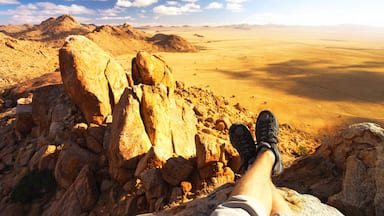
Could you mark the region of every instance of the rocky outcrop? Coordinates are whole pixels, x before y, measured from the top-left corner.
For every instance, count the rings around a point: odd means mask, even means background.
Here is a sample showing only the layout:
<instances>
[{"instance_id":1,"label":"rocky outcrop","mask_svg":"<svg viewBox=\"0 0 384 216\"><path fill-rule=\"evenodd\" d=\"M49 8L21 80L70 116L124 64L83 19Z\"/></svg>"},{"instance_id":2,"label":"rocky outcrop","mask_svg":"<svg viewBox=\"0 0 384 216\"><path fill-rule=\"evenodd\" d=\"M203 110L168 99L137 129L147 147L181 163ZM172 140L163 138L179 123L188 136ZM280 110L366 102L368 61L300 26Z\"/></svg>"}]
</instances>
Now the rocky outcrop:
<instances>
[{"instance_id":1,"label":"rocky outcrop","mask_svg":"<svg viewBox=\"0 0 384 216\"><path fill-rule=\"evenodd\" d=\"M139 52L133 62L134 67L133 70L135 87L125 90L114 112L112 126L113 135L111 134L108 152L108 156L110 160L110 171L112 176L122 184L133 177L134 172L138 176L142 171L153 164L162 167L169 159L175 155L188 159L196 156L195 142L194 138L197 132L196 127L197 121L192 110L192 107L182 100L176 100L173 93L175 86L170 68L164 61L144 52Z\"/></svg>"},{"instance_id":2,"label":"rocky outcrop","mask_svg":"<svg viewBox=\"0 0 384 216\"><path fill-rule=\"evenodd\" d=\"M320 147L314 155L305 158L294 164L281 175L277 180L278 184L292 188L302 193L311 193L323 200L336 207L347 215L384 215L384 209L382 204L384 200L383 178L384 166L383 160L384 150L384 129L377 125L370 122L352 125L339 133L331 140Z\"/></svg>"},{"instance_id":3,"label":"rocky outcrop","mask_svg":"<svg viewBox=\"0 0 384 216\"><path fill-rule=\"evenodd\" d=\"M148 152L152 145L147 133L145 131L145 127L140 114L140 104L139 102L131 90L126 89L115 109L113 116L114 120L111 127L113 132L110 136L110 140L108 146L109 169L111 174L116 180L122 184L126 182L127 180L132 178L139 160Z\"/></svg>"},{"instance_id":4,"label":"rocky outcrop","mask_svg":"<svg viewBox=\"0 0 384 216\"><path fill-rule=\"evenodd\" d=\"M102 124L107 116L112 114L112 110L119 100L125 88L129 87L126 74L123 68L108 54L100 48L93 42L83 36L69 36L59 52L60 69L64 85L70 97L83 113L88 123Z\"/></svg>"},{"instance_id":5,"label":"rocky outcrop","mask_svg":"<svg viewBox=\"0 0 384 216\"><path fill-rule=\"evenodd\" d=\"M185 204L182 204L169 210L166 210L152 215L171 215L182 216L205 215L210 215L212 211L216 208L216 206L225 201L233 190L233 184L225 184L214 191L207 196L203 198L199 198ZM279 191L287 202L288 202L294 214L294 215L307 216L321 216L325 215L330 216L343 216L336 208L323 204L320 200L315 197L311 195L305 194L300 194L295 191L285 188L279 188Z\"/></svg>"}]
</instances>

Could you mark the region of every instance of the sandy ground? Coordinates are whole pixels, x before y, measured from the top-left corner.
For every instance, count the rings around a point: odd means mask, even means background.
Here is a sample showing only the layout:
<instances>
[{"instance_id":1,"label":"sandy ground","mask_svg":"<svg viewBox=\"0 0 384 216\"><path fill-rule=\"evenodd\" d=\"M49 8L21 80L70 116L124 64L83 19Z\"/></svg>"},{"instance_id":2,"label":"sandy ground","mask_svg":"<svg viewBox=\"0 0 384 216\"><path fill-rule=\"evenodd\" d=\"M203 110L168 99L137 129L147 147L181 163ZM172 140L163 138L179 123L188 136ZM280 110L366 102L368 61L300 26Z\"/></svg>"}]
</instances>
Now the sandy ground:
<instances>
[{"instance_id":1,"label":"sandy ground","mask_svg":"<svg viewBox=\"0 0 384 216\"><path fill-rule=\"evenodd\" d=\"M173 69L176 80L184 81L188 85L207 87L216 93L228 97L234 103L238 102L255 113L265 109L273 110L281 123L287 123L296 128L315 134L323 134L348 124L365 121L376 122L384 126L384 29L350 27L346 28L338 27L329 28L277 27L243 27L239 28L185 27L173 28L159 27L144 30L150 33L160 32L168 34L173 33L177 34L203 49L197 53L159 53ZM128 61L133 55L118 56L120 61Z\"/></svg>"}]
</instances>

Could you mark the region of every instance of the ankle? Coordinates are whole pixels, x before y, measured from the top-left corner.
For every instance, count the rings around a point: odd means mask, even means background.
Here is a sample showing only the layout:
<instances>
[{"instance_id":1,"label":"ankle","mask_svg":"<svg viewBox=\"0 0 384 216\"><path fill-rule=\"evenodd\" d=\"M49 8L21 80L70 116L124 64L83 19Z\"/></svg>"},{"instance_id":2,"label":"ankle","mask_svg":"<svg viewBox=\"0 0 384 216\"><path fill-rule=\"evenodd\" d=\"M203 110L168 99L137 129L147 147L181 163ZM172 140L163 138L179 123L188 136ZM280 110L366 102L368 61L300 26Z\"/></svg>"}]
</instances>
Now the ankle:
<instances>
[{"instance_id":1,"label":"ankle","mask_svg":"<svg viewBox=\"0 0 384 216\"><path fill-rule=\"evenodd\" d=\"M258 158L267 158L267 161L269 161L273 167L273 163L274 164L276 159L275 155L270 149L266 148L262 148L259 153L257 157Z\"/></svg>"}]
</instances>

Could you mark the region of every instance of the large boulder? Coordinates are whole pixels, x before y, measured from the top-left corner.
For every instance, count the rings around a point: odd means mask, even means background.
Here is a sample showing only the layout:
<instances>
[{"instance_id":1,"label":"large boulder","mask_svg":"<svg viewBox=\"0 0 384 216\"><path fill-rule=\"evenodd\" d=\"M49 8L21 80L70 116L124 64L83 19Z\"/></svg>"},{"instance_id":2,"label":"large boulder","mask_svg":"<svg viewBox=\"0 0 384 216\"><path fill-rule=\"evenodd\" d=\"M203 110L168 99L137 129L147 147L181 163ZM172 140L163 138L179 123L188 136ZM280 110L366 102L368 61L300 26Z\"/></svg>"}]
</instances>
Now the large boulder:
<instances>
[{"instance_id":1,"label":"large boulder","mask_svg":"<svg viewBox=\"0 0 384 216\"><path fill-rule=\"evenodd\" d=\"M361 123L352 125L339 133L330 141L324 144L318 149L314 155L305 158L295 163L276 179L278 184L292 188L302 193L310 193L336 207L346 215L384 215L384 208L382 204L384 201L384 168L384 129L378 125L371 123Z\"/></svg>"},{"instance_id":2,"label":"large boulder","mask_svg":"<svg viewBox=\"0 0 384 216\"><path fill-rule=\"evenodd\" d=\"M174 81L171 68L167 65L165 61L161 58L159 56L150 54L144 51L140 51L132 61L132 77L135 85L140 83L148 85L156 85L161 83L165 85L172 93L175 88L175 81Z\"/></svg>"},{"instance_id":3,"label":"large boulder","mask_svg":"<svg viewBox=\"0 0 384 216\"><path fill-rule=\"evenodd\" d=\"M110 138L108 147L109 169L112 176L121 183L123 183L134 176L133 174L140 159L148 152L152 145L144 126L140 112L140 102L136 93L131 90L126 89L117 105L113 114L112 131ZM139 89L136 90L140 92Z\"/></svg>"},{"instance_id":4,"label":"large boulder","mask_svg":"<svg viewBox=\"0 0 384 216\"><path fill-rule=\"evenodd\" d=\"M155 152L155 156L161 161L165 161L172 157L173 153L173 149L171 131L171 120L172 120L168 114L170 113L170 101L167 95L167 91L164 85L153 86L147 85L142 85L143 90L143 94L141 106L141 111L144 124L149 137L153 146Z\"/></svg>"},{"instance_id":5,"label":"large boulder","mask_svg":"<svg viewBox=\"0 0 384 216\"><path fill-rule=\"evenodd\" d=\"M63 82L68 93L74 102L82 111L88 123L94 123L99 124L103 123L106 117L111 114L114 107L118 102L125 88L129 87L127 76L123 68L111 56L90 40L83 36L69 36L62 47L59 52L60 69Z\"/></svg>"}]
</instances>

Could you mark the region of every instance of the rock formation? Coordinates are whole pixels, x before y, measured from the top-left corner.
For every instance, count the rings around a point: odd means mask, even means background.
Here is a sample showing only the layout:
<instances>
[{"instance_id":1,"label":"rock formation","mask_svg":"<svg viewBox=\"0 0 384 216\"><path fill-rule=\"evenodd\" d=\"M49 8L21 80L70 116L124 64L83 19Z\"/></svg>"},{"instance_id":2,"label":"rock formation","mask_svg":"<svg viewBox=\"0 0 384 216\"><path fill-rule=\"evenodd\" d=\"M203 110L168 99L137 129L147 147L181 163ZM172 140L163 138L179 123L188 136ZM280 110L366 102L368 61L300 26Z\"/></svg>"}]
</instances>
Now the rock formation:
<instances>
[{"instance_id":1,"label":"rock formation","mask_svg":"<svg viewBox=\"0 0 384 216\"><path fill-rule=\"evenodd\" d=\"M129 87L126 74L123 68L108 54L87 38L83 36L69 36L59 52L60 69L64 85L69 95L74 102L82 111L88 123L100 124L104 122L106 117L112 114L112 110L119 100L125 88Z\"/></svg>"},{"instance_id":2,"label":"rock formation","mask_svg":"<svg viewBox=\"0 0 384 216\"><path fill-rule=\"evenodd\" d=\"M341 210L345 215L384 215L384 209L382 203L384 200L383 183L384 165L383 161L384 151L384 129L378 125L371 123L362 123L353 125L340 132L331 140L320 147L315 154L298 161L289 168L280 176L277 179L278 184L292 188L302 193L309 193L316 196Z\"/></svg>"}]
</instances>

